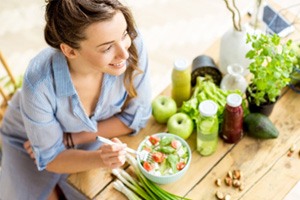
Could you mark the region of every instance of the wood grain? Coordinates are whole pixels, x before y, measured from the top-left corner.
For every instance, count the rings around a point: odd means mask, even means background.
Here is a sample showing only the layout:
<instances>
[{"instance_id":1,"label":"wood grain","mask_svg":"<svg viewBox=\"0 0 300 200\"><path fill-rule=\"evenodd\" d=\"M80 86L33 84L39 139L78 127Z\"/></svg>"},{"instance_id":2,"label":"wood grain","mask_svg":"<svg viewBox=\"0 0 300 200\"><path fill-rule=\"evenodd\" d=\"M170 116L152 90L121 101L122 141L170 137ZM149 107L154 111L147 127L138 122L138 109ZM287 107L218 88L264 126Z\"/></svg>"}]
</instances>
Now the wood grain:
<instances>
[{"instance_id":1,"label":"wood grain","mask_svg":"<svg viewBox=\"0 0 300 200\"><path fill-rule=\"evenodd\" d=\"M281 133L277 139L263 140L256 139L245 136L217 165L213 167L209 174L194 188L188 193L187 197L194 199L210 199L218 189L230 193L233 199L244 199L243 195L244 195L252 188L256 188L254 191L250 192L249 199L251 199L251 195L255 193L256 195L265 198L253 198L256 199L271 199L265 187L261 187L262 193L259 194L256 189L260 188L255 186L275 165L277 172L281 173L277 164L281 158L286 158L287 152L288 150L295 142L300 140L300 112L295 110L295 106L299 103L299 95L289 90L287 94L278 102L270 118ZM236 189L225 187L218 188L214 187L214 180L217 178L224 178L227 172L235 169L239 169L242 171L243 177L242 181L245 187L243 191L239 192ZM278 187L285 187L286 181L279 182L277 181L278 176L269 176L265 181L273 184L278 182ZM299 162L295 165L294 163L295 171L300 163L300 159L293 162ZM286 188L290 189L293 185L290 185ZM293 173L294 171L290 169L289 173ZM282 173L284 173L284 168L282 168Z\"/></svg>"},{"instance_id":2,"label":"wood grain","mask_svg":"<svg viewBox=\"0 0 300 200\"><path fill-rule=\"evenodd\" d=\"M219 190L225 193L229 193L233 199L253 200L254 199L264 200L283 199L291 189L300 179L300 157L297 155L300 148L300 95L285 87L284 93L276 104L272 113L269 117L280 133L277 139L264 140L252 138L246 135L243 138L238 144L228 144L219 139L217 150L214 154L208 157L201 156L196 150L196 135L195 131L187 141L192 150L192 162L189 169L185 175L175 183L164 185L161 187L172 193L197 200L215 199L215 192ZM114 189L112 185L114 178L105 171L94 170L80 175L71 175L69 178L70 183L80 190L91 199L127 199L122 194ZM145 128L137 135L132 137L128 136L121 137L120 139L125 142L132 148L137 148L139 143L143 140L145 136L160 132L167 132L166 126L159 124L151 117ZM223 180L227 172L236 169L242 170L242 183L245 188L241 191L232 187L225 186ZM213 57L218 66L218 58L220 41L216 40L203 54ZM286 153L293 144L297 145L296 152L289 158ZM222 187L217 187L214 182L218 178L222 178ZM171 87L169 85L161 94L169 96ZM130 172L130 166L127 170Z\"/></svg>"},{"instance_id":3,"label":"wood grain","mask_svg":"<svg viewBox=\"0 0 300 200\"><path fill-rule=\"evenodd\" d=\"M299 95L288 88L287 91L280 99L275 106L270 118L280 133L278 139L264 140L256 139L246 136L236 145L228 144L219 139L217 151L212 155L208 157L202 157L196 150L196 136L195 132L187 141L192 149L192 162L190 167L185 176L175 183L161 186L170 192L193 199L213 199L217 189L224 191L230 193L233 199L252 199L253 195L258 197L254 199L270 199L270 197L281 199L292 187L300 179L300 175L296 174L300 164L300 159L296 156L290 158L286 155L289 148L295 143L299 143L300 139L300 109L299 111L300 100ZM92 199L97 193L96 199L110 199L111 195L125 198L112 188L111 183L113 177L102 172L95 170L78 177L70 176L69 181ZM227 172L234 169L238 169L242 171L243 176L242 180L244 187L244 191L237 191L236 189L223 186L218 189L214 184L215 178L224 178ZM141 140L146 136L154 133L167 131L165 125L157 124L152 117L145 128L137 135L133 137L125 136L120 139L125 142L132 148L136 148ZM169 87L161 94L169 94L171 88ZM277 190L271 190L272 187L281 188L280 195Z\"/></svg>"}]
</instances>

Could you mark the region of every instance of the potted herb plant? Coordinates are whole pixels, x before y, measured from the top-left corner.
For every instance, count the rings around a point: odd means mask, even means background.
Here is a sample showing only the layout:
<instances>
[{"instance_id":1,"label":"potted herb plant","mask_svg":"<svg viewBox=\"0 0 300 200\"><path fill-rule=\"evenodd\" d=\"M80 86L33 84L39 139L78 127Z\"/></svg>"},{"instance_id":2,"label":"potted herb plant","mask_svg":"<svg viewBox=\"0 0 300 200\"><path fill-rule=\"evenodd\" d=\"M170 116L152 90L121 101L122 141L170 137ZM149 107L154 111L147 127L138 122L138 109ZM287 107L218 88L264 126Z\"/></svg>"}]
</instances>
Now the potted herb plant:
<instances>
[{"instance_id":1,"label":"potted herb plant","mask_svg":"<svg viewBox=\"0 0 300 200\"><path fill-rule=\"evenodd\" d=\"M281 43L281 39L277 34L271 35L267 35L263 34L259 35L251 35L247 34L247 43L250 43L252 45L252 49L247 52L246 57L252 60L249 66L249 69L252 76L246 92L249 105L250 112L259 112L264 114L268 116L272 111L275 102L277 101L281 94L282 89L289 84L290 80L290 75L293 69L293 62L295 54L291 47L292 41L290 40L284 43Z\"/></svg>"},{"instance_id":2,"label":"potted herb plant","mask_svg":"<svg viewBox=\"0 0 300 200\"><path fill-rule=\"evenodd\" d=\"M295 54L294 67L293 71L290 76L291 80L289 85L292 90L298 93L300 93L300 42L298 41L299 42L294 42L292 46L293 46L292 49L294 50Z\"/></svg>"}]
</instances>

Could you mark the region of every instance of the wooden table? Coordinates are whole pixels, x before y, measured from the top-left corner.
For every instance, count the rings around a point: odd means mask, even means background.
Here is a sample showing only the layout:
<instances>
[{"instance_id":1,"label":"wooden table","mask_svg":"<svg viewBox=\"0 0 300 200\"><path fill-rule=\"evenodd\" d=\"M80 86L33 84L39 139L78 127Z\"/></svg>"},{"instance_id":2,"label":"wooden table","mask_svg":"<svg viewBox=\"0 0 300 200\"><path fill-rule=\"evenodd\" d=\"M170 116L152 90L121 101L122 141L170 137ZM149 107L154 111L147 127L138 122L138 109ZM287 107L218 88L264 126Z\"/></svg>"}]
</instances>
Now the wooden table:
<instances>
[{"instance_id":1,"label":"wooden table","mask_svg":"<svg viewBox=\"0 0 300 200\"><path fill-rule=\"evenodd\" d=\"M218 190L231 194L232 199L247 199L251 200L256 199L282 199L300 179L300 157L298 153L300 149L300 95L289 89L276 104L270 118L281 133L277 139L267 140L254 139L246 136L236 145L228 144L219 139L217 151L212 155L208 157L202 157L196 150L196 133L193 133L189 139L187 140L192 150L192 162L188 171L184 177L175 183L162 186L167 190L176 194L185 196L192 199L214 199L215 192ZM112 182L113 178L109 171L96 169L88 172L74 174L69 177L69 182L72 184L91 199L116 199L120 200L126 198L112 187ZM131 148L136 148L141 140L147 135L167 131L166 126L157 124L152 117L151 117L146 127L136 136L131 137L127 136L120 139L127 143ZM243 173L242 180L244 187L244 191L239 191L231 187L225 186L223 180L227 172L238 168ZM289 149L294 143L297 147L291 157L287 156ZM213 182L218 178L222 178L222 186L218 188ZM208 56L216 51L217 44L207 51ZM161 94L170 95L170 86Z\"/></svg>"},{"instance_id":2,"label":"wooden table","mask_svg":"<svg viewBox=\"0 0 300 200\"><path fill-rule=\"evenodd\" d=\"M225 143L220 139L218 144L217 151L212 155L208 157L202 157L196 150L196 135L195 131L187 141L192 149L192 161L189 169L183 178L174 183L161 186L168 191L195 200L203 199L204 200L216 199L215 194L217 190L231 195L232 199L255 200L270 200L283 199L287 194L300 179L300 157L298 153L300 149L300 94L295 93L290 89L286 88L287 91L277 103L270 118L280 132L278 139L264 140L256 139L246 136L238 143L234 145ZM127 198L113 188L112 183L114 179L109 170L96 169L87 172L72 174L68 180L73 186L86 195L88 199L114 199L121 200ZM129 147L137 148L139 143L145 136L160 132L167 132L166 126L158 124L151 117L146 127L137 135L132 137L127 136L119 138L123 141L127 143ZM235 169L242 171L242 182L245 188L241 191L235 188L226 186L223 181L228 171L236 170ZM219 49L219 41L217 41L204 53L214 58L217 61ZM291 156L287 156L291 145L296 145L296 150ZM215 180L218 178L222 179L222 184L220 188L215 185ZM161 93L165 95L170 95L170 86ZM130 166L126 170L131 171Z\"/></svg>"}]
</instances>

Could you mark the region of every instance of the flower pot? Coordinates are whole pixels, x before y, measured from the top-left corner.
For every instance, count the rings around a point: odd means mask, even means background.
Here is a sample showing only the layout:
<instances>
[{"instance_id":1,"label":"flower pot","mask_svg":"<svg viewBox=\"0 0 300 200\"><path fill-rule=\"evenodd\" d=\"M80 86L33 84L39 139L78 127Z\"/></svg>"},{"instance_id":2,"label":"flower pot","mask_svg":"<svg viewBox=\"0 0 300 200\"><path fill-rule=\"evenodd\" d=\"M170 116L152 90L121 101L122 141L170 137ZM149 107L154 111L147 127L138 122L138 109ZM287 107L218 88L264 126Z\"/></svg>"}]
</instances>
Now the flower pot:
<instances>
[{"instance_id":1,"label":"flower pot","mask_svg":"<svg viewBox=\"0 0 300 200\"><path fill-rule=\"evenodd\" d=\"M276 102L278 101L279 97L277 98L275 102L269 102L261 104L262 105L257 106L254 101L251 101L251 97L247 89L246 91L246 97L248 104L249 111L252 113L260 113L265 115L268 116L272 113L274 107Z\"/></svg>"},{"instance_id":2,"label":"flower pot","mask_svg":"<svg viewBox=\"0 0 300 200\"><path fill-rule=\"evenodd\" d=\"M200 76L204 77L207 75L211 76L215 84L219 86L222 78L222 75L220 71L216 65L214 61L210 56L205 55L202 55L195 57L192 63L192 64L191 85L194 86L196 85L196 80L198 76Z\"/></svg>"},{"instance_id":3,"label":"flower pot","mask_svg":"<svg viewBox=\"0 0 300 200\"><path fill-rule=\"evenodd\" d=\"M268 116L272 113L274 106L276 102L270 104L266 104L258 106L254 103L253 103L248 100L248 106L251 113L260 113L265 115Z\"/></svg>"},{"instance_id":4,"label":"flower pot","mask_svg":"<svg viewBox=\"0 0 300 200\"><path fill-rule=\"evenodd\" d=\"M299 69L295 67L294 67L293 71L290 76L291 80L289 84L290 88L294 91L298 93L300 93L300 69Z\"/></svg>"}]
</instances>

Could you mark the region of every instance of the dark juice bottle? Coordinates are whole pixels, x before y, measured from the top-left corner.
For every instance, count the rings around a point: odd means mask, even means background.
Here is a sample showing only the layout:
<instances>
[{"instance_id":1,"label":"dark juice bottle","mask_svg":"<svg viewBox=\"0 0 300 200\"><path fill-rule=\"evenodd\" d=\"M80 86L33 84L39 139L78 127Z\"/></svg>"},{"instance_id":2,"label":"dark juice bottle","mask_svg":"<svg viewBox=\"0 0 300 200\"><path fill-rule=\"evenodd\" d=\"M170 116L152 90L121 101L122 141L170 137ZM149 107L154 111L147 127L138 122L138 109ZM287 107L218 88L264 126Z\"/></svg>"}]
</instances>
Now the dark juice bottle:
<instances>
[{"instance_id":1,"label":"dark juice bottle","mask_svg":"<svg viewBox=\"0 0 300 200\"><path fill-rule=\"evenodd\" d=\"M231 94L227 96L226 101L227 103L225 107L224 114L224 118L222 128L222 136L225 142L230 143L236 143L242 138L243 134L243 110L241 105L242 101L242 97L238 94Z\"/></svg>"}]
</instances>

